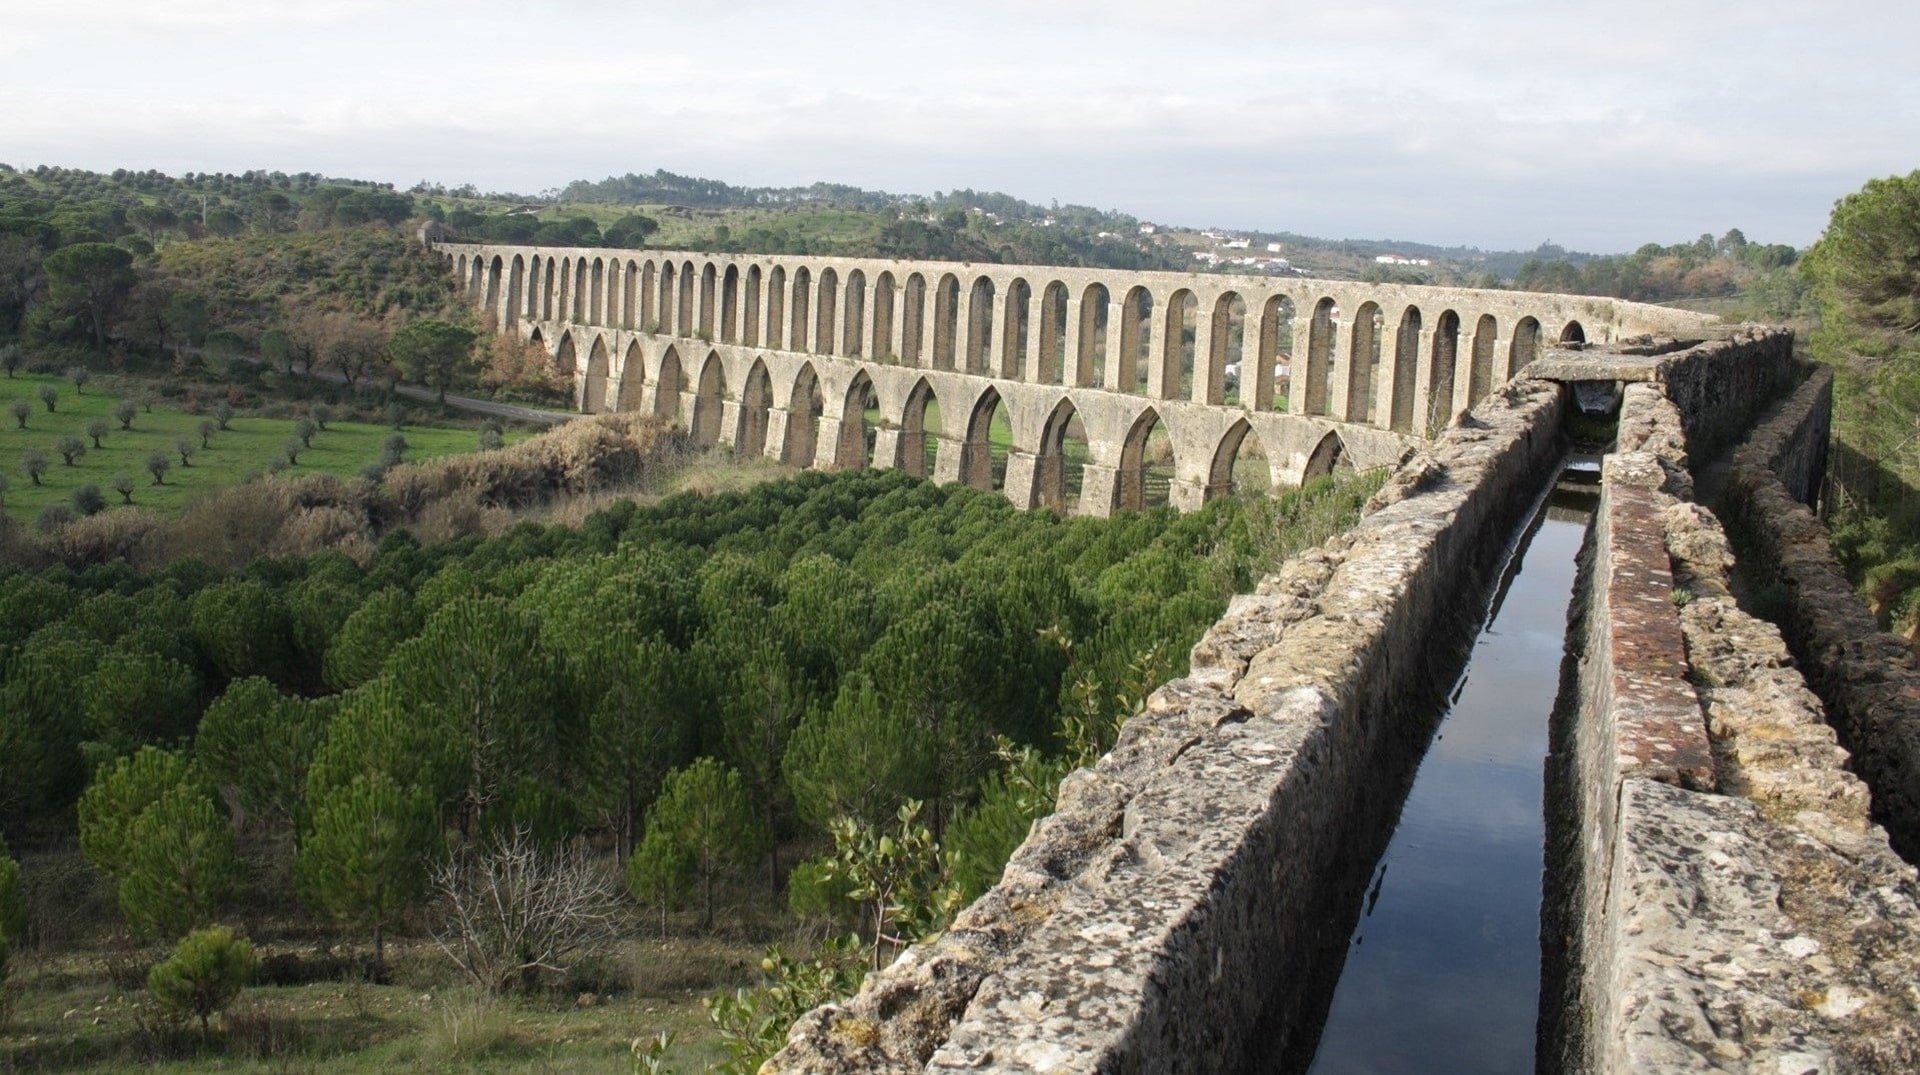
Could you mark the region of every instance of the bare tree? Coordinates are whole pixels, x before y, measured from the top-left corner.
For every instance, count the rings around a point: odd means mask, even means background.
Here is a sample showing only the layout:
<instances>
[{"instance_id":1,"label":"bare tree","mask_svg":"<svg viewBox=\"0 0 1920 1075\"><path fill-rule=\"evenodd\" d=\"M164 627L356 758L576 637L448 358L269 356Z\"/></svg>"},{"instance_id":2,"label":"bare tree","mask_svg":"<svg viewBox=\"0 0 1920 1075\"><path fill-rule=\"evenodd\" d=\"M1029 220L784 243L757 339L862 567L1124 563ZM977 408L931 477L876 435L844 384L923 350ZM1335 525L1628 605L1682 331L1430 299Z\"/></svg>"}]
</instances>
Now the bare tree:
<instances>
[{"instance_id":1,"label":"bare tree","mask_svg":"<svg viewBox=\"0 0 1920 1075\"><path fill-rule=\"evenodd\" d=\"M577 850L544 850L524 828L462 852L436 868L431 881L436 903L433 937L477 986L493 992L536 987L544 976L564 975L576 961L605 952L615 937L623 909L617 882L605 866Z\"/></svg>"}]
</instances>

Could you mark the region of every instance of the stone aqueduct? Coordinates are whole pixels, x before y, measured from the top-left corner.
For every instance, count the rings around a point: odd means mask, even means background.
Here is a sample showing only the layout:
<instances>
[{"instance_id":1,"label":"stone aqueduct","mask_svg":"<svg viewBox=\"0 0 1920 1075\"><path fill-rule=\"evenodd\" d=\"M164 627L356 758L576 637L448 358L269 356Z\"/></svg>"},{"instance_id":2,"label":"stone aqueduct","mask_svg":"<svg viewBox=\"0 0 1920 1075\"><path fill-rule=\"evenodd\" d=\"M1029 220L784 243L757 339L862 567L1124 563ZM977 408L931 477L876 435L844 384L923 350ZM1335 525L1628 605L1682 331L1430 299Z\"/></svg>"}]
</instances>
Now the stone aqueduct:
<instances>
[{"instance_id":1,"label":"stone aqueduct","mask_svg":"<svg viewBox=\"0 0 1920 1075\"><path fill-rule=\"evenodd\" d=\"M681 421L698 441L823 469L875 465L1003 491L1022 508L1066 503L1069 430L1086 438L1077 510L1093 515L1143 505L1148 435L1163 427L1173 454L1168 500L1189 509L1231 488L1236 459L1257 441L1273 486L1293 486L1339 465L1374 466L1399 462L1415 438L1430 436L1558 342L1603 342L1697 328L1702 319L1683 311L1588 297L1248 276L841 258L437 243L467 295L503 330L544 345L584 411L642 411ZM1012 436L1003 474L993 469L988 428L1001 407ZM866 429L869 406L880 414L876 429ZM1241 369L1284 375L1238 377Z\"/></svg>"}]
</instances>

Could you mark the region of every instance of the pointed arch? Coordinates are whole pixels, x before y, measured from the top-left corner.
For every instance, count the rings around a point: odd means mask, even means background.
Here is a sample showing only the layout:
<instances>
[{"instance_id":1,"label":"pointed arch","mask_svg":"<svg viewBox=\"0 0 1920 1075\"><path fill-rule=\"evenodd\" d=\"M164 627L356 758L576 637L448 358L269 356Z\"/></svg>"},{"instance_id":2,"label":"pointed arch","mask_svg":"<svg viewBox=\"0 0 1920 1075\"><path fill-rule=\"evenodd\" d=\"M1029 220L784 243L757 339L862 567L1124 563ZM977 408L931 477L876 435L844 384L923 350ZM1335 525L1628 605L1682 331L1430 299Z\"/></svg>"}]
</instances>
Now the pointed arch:
<instances>
[{"instance_id":1,"label":"pointed arch","mask_svg":"<svg viewBox=\"0 0 1920 1075\"><path fill-rule=\"evenodd\" d=\"M1152 343L1151 319L1153 315L1154 301L1151 291L1144 286L1135 286L1128 291L1122 303L1121 315L1118 377L1115 383L1119 391L1132 394L1144 394L1147 385Z\"/></svg>"},{"instance_id":2,"label":"pointed arch","mask_svg":"<svg viewBox=\"0 0 1920 1075\"><path fill-rule=\"evenodd\" d=\"M967 373L986 376L994 375L993 363L995 284L990 277L982 275L973 280L968 293L965 350L963 368Z\"/></svg>"},{"instance_id":3,"label":"pointed arch","mask_svg":"<svg viewBox=\"0 0 1920 1075\"><path fill-rule=\"evenodd\" d=\"M772 399L772 383L764 359L757 358L746 376L741 395L741 415L742 427L737 452L750 458L758 458L766 454Z\"/></svg>"},{"instance_id":4,"label":"pointed arch","mask_svg":"<svg viewBox=\"0 0 1920 1075\"><path fill-rule=\"evenodd\" d=\"M577 350L573 332L568 330L563 332L555 352L554 363L556 373L564 377L572 378L578 371Z\"/></svg>"},{"instance_id":5,"label":"pointed arch","mask_svg":"<svg viewBox=\"0 0 1920 1075\"><path fill-rule=\"evenodd\" d=\"M682 414L682 397L685 390L685 376L682 362L674 345L668 344L663 353L658 381L655 386L654 415L679 424Z\"/></svg>"},{"instance_id":6,"label":"pointed arch","mask_svg":"<svg viewBox=\"0 0 1920 1075\"><path fill-rule=\"evenodd\" d=\"M637 413L642 409L646 382L644 357L638 339L629 343L622 363L619 388L614 410L623 413Z\"/></svg>"},{"instance_id":7,"label":"pointed arch","mask_svg":"<svg viewBox=\"0 0 1920 1075\"><path fill-rule=\"evenodd\" d=\"M1216 444L1211 463L1205 500L1228 494L1264 496L1271 492L1274 485L1270 459L1257 433L1244 417L1235 421Z\"/></svg>"},{"instance_id":8,"label":"pointed arch","mask_svg":"<svg viewBox=\"0 0 1920 1075\"><path fill-rule=\"evenodd\" d=\"M1090 450L1083 423L1070 399L1062 397L1044 424L1036 464L1036 497L1041 505L1068 513L1078 506L1084 482L1084 469Z\"/></svg>"},{"instance_id":9,"label":"pointed arch","mask_svg":"<svg viewBox=\"0 0 1920 1075\"><path fill-rule=\"evenodd\" d=\"M1343 441L1337 432L1328 432L1316 446L1309 456L1302 478L1302 485L1318 477L1329 476L1337 472L1351 472L1353 466Z\"/></svg>"},{"instance_id":10,"label":"pointed arch","mask_svg":"<svg viewBox=\"0 0 1920 1075\"><path fill-rule=\"evenodd\" d=\"M804 363L797 374L790 397L785 437L781 449L782 462L801 467L812 467L817 459L820 421L824 403L818 377L811 363Z\"/></svg>"},{"instance_id":11,"label":"pointed arch","mask_svg":"<svg viewBox=\"0 0 1920 1075\"><path fill-rule=\"evenodd\" d=\"M1417 306L1409 305L1404 311L1395 337L1391 389L1388 418L1391 430L1409 435L1414 431L1420 336L1422 331L1422 314Z\"/></svg>"},{"instance_id":12,"label":"pointed arch","mask_svg":"<svg viewBox=\"0 0 1920 1075\"><path fill-rule=\"evenodd\" d=\"M942 425L938 398L928 380L922 376L909 392L900 425L899 448L899 468L914 477L929 477L936 472L938 446Z\"/></svg>"},{"instance_id":13,"label":"pointed arch","mask_svg":"<svg viewBox=\"0 0 1920 1075\"><path fill-rule=\"evenodd\" d=\"M858 372L850 385L843 403L843 414L840 425L840 461L847 466L869 467L873 465L876 435L869 413L877 410L877 394L867 372Z\"/></svg>"},{"instance_id":14,"label":"pointed arch","mask_svg":"<svg viewBox=\"0 0 1920 1075\"><path fill-rule=\"evenodd\" d=\"M1135 420L1124 441L1118 477L1118 507L1124 510L1141 510L1166 504L1170 498L1172 476L1175 471L1175 453L1163 421L1155 408L1147 407Z\"/></svg>"},{"instance_id":15,"label":"pointed arch","mask_svg":"<svg viewBox=\"0 0 1920 1075\"><path fill-rule=\"evenodd\" d=\"M611 364L609 352L604 335L596 334L590 351L581 394L581 412L586 413L599 413L607 410L607 390Z\"/></svg>"},{"instance_id":16,"label":"pointed arch","mask_svg":"<svg viewBox=\"0 0 1920 1075\"><path fill-rule=\"evenodd\" d=\"M1007 409L996 389L989 387L982 394L969 416L961 451L960 480L969 487L982 490L1004 489L1008 454L1011 438L1011 425Z\"/></svg>"},{"instance_id":17,"label":"pointed arch","mask_svg":"<svg viewBox=\"0 0 1920 1075\"><path fill-rule=\"evenodd\" d=\"M710 352L703 365L697 386L693 410L691 433L695 444L701 447L710 447L719 443L722 430L722 416L727 387L723 362L717 352Z\"/></svg>"},{"instance_id":18,"label":"pointed arch","mask_svg":"<svg viewBox=\"0 0 1920 1075\"><path fill-rule=\"evenodd\" d=\"M958 329L959 280L950 272L940 278L934 290L933 303L933 329L932 368L939 370L951 370L955 369L956 345Z\"/></svg>"}]
</instances>

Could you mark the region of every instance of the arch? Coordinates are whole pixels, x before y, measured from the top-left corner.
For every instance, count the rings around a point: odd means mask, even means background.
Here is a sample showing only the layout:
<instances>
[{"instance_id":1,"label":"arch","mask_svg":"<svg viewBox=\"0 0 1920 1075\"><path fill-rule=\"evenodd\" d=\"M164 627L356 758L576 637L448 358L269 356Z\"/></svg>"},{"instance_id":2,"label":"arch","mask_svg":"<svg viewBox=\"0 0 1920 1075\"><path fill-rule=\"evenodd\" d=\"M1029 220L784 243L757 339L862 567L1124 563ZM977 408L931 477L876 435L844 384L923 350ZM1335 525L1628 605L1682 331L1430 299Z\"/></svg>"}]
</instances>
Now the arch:
<instances>
[{"instance_id":1,"label":"arch","mask_svg":"<svg viewBox=\"0 0 1920 1075\"><path fill-rule=\"evenodd\" d=\"M818 377L811 363L804 363L796 375L794 385L789 397L788 416L780 457L784 463L801 467L813 466L817 457L820 420L824 402Z\"/></svg>"},{"instance_id":2,"label":"arch","mask_svg":"<svg viewBox=\"0 0 1920 1075\"><path fill-rule=\"evenodd\" d=\"M719 338L726 343L738 342L740 316L741 276L738 266L729 263L721 280L720 299L720 325Z\"/></svg>"},{"instance_id":3,"label":"arch","mask_svg":"<svg viewBox=\"0 0 1920 1075\"><path fill-rule=\"evenodd\" d=\"M1172 476L1175 471L1175 454L1164 424L1155 408L1147 407L1135 420L1124 441L1118 476L1118 507L1123 510L1141 510L1166 504L1170 498Z\"/></svg>"},{"instance_id":4,"label":"arch","mask_svg":"<svg viewBox=\"0 0 1920 1075\"><path fill-rule=\"evenodd\" d=\"M607 409L607 387L610 374L610 357L604 335L596 334L590 352L581 393L581 412L586 413L599 413Z\"/></svg>"},{"instance_id":5,"label":"arch","mask_svg":"<svg viewBox=\"0 0 1920 1075\"><path fill-rule=\"evenodd\" d=\"M1008 454L1011 438L1011 424L1006 407L996 389L989 387L982 394L969 416L961 451L960 480L969 487L982 490L1004 489Z\"/></svg>"},{"instance_id":6,"label":"arch","mask_svg":"<svg viewBox=\"0 0 1920 1075\"><path fill-rule=\"evenodd\" d=\"M875 279L873 285L873 338L870 342L869 354L883 361L896 361L901 357L894 341L896 287L895 278L891 272L883 271Z\"/></svg>"},{"instance_id":7,"label":"arch","mask_svg":"<svg viewBox=\"0 0 1920 1075\"><path fill-rule=\"evenodd\" d=\"M1108 338L1112 329L1112 294L1104 284L1095 283L1088 286L1082 294L1079 324L1079 346L1071 383L1080 386L1104 387L1107 383Z\"/></svg>"},{"instance_id":8,"label":"arch","mask_svg":"<svg viewBox=\"0 0 1920 1075\"><path fill-rule=\"evenodd\" d=\"M546 261L545 282L542 310L542 318L548 320L556 320L560 314L559 297L559 263L550 256Z\"/></svg>"},{"instance_id":9,"label":"arch","mask_svg":"<svg viewBox=\"0 0 1920 1075\"><path fill-rule=\"evenodd\" d=\"M457 255L456 266L456 276L461 281L464 291L470 296L478 291L480 284L478 258L471 259L463 252Z\"/></svg>"},{"instance_id":10,"label":"arch","mask_svg":"<svg viewBox=\"0 0 1920 1075\"><path fill-rule=\"evenodd\" d=\"M869 417L870 412L877 412L877 394L869 376L863 370L854 377L843 403L843 414L840 425L840 444L839 461L844 466L871 467L873 462L876 434L873 421Z\"/></svg>"},{"instance_id":11,"label":"arch","mask_svg":"<svg viewBox=\"0 0 1920 1075\"><path fill-rule=\"evenodd\" d=\"M785 349L786 331L787 275L784 267L776 265L769 271L767 279L767 302L765 318L765 346L774 349Z\"/></svg>"},{"instance_id":12,"label":"arch","mask_svg":"<svg viewBox=\"0 0 1920 1075\"><path fill-rule=\"evenodd\" d=\"M867 289L865 274L859 269L849 270L846 278L844 312L839 340L838 354L851 357L861 357L867 354L865 332Z\"/></svg>"},{"instance_id":13,"label":"arch","mask_svg":"<svg viewBox=\"0 0 1920 1075\"><path fill-rule=\"evenodd\" d=\"M790 331L788 341L788 350L803 352L809 350L809 322L811 311L812 278L808 267L802 266L795 269L792 275L790 314Z\"/></svg>"},{"instance_id":14,"label":"arch","mask_svg":"<svg viewBox=\"0 0 1920 1075\"><path fill-rule=\"evenodd\" d=\"M1054 281L1048 284L1042 293L1039 326L1037 384L1062 385L1067 383L1067 357L1066 353L1068 290L1064 282Z\"/></svg>"},{"instance_id":15,"label":"arch","mask_svg":"<svg viewBox=\"0 0 1920 1075\"><path fill-rule=\"evenodd\" d=\"M1345 419L1350 422L1372 424L1375 420L1374 382L1380 359L1381 327L1384 317L1377 302L1367 301L1357 310L1352 324L1351 335L1352 342Z\"/></svg>"},{"instance_id":16,"label":"arch","mask_svg":"<svg viewBox=\"0 0 1920 1075\"><path fill-rule=\"evenodd\" d=\"M699 280L698 307L698 334L702 339L710 342L716 338L715 330L717 289L717 271L714 263L708 262L701 269Z\"/></svg>"},{"instance_id":17,"label":"arch","mask_svg":"<svg viewBox=\"0 0 1920 1075\"><path fill-rule=\"evenodd\" d=\"M657 305L658 323L655 330L661 334L674 335L678 323L675 319L678 267L671 261L662 262L658 280L658 294Z\"/></svg>"},{"instance_id":18,"label":"arch","mask_svg":"<svg viewBox=\"0 0 1920 1075\"><path fill-rule=\"evenodd\" d=\"M640 282L638 286L640 307L637 327L640 331L652 333L659 331L657 292L657 270L653 261L649 260L642 264Z\"/></svg>"},{"instance_id":19,"label":"arch","mask_svg":"<svg viewBox=\"0 0 1920 1075\"><path fill-rule=\"evenodd\" d=\"M1237 293L1229 291L1221 295L1214 304L1206 346L1208 376L1204 387L1196 383L1192 398L1197 402L1212 404L1237 404L1241 402L1244 370L1246 301Z\"/></svg>"},{"instance_id":20,"label":"arch","mask_svg":"<svg viewBox=\"0 0 1920 1075\"><path fill-rule=\"evenodd\" d=\"M835 270L829 267L822 270L819 276L819 282L812 351L817 354L829 355L838 354L836 335L839 291L839 278Z\"/></svg>"},{"instance_id":21,"label":"arch","mask_svg":"<svg viewBox=\"0 0 1920 1075\"><path fill-rule=\"evenodd\" d=\"M994 306L996 295L996 286L991 278L983 275L976 278L969 289L965 349L963 368L968 373L990 376L995 372L993 368Z\"/></svg>"},{"instance_id":22,"label":"arch","mask_svg":"<svg viewBox=\"0 0 1920 1075\"><path fill-rule=\"evenodd\" d=\"M719 443L722 427L722 415L727 389L723 362L717 352L710 352L703 365L695 394L691 427L690 431L695 444L701 447L710 447Z\"/></svg>"},{"instance_id":23,"label":"arch","mask_svg":"<svg viewBox=\"0 0 1920 1075\"><path fill-rule=\"evenodd\" d=\"M605 325L604 299L606 283L605 260L596 256L590 264L587 300L587 315L589 323L595 325Z\"/></svg>"},{"instance_id":24,"label":"arch","mask_svg":"<svg viewBox=\"0 0 1920 1075\"><path fill-rule=\"evenodd\" d=\"M681 262L678 271L678 282L675 324L676 334L683 336L693 336L696 332L695 294L697 283L696 271L691 260Z\"/></svg>"},{"instance_id":25,"label":"arch","mask_svg":"<svg viewBox=\"0 0 1920 1075\"><path fill-rule=\"evenodd\" d=\"M569 330L562 333L555 353L554 364L556 372L563 377L571 378L577 373L577 350L573 332Z\"/></svg>"},{"instance_id":26,"label":"arch","mask_svg":"<svg viewBox=\"0 0 1920 1075\"><path fill-rule=\"evenodd\" d=\"M1040 505L1068 513L1078 505L1084 483L1084 469L1090 450L1083 423L1070 399L1062 397L1044 424L1036 461L1036 498Z\"/></svg>"},{"instance_id":27,"label":"arch","mask_svg":"<svg viewBox=\"0 0 1920 1075\"><path fill-rule=\"evenodd\" d=\"M681 420L682 398L685 388L685 373L676 348L670 343L663 352L659 376L655 386L654 415L677 423Z\"/></svg>"},{"instance_id":28,"label":"arch","mask_svg":"<svg viewBox=\"0 0 1920 1075\"><path fill-rule=\"evenodd\" d=\"M590 282L590 267L586 258L579 258L574 261L573 270L569 277L572 286L571 299L568 304L569 318L577 323L589 323L588 314L593 305L589 294Z\"/></svg>"},{"instance_id":29,"label":"arch","mask_svg":"<svg viewBox=\"0 0 1920 1075\"><path fill-rule=\"evenodd\" d=\"M624 413L634 413L641 410L643 403L643 392L646 381L644 359L638 340L629 342L621 368L620 383L614 410Z\"/></svg>"},{"instance_id":30,"label":"arch","mask_svg":"<svg viewBox=\"0 0 1920 1075\"><path fill-rule=\"evenodd\" d=\"M1351 472L1353 466L1343 441L1337 432L1328 432L1310 454L1302 476L1302 484L1319 477L1329 476L1337 472Z\"/></svg>"},{"instance_id":31,"label":"arch","mask_svg":"<svg viewBox=\"0 0 1920 1075\"><path fill-rule=\"evenodd\" d=\"M1481 315L1476 324L1469 368L1467 406L1471 407L1489 394L1492 389L1498 333L1497 321L1492 314Z\"/></svg>"},{"instance_id":32,"label":"arch","mask_svg":"<svg viewBox=\"0 0 1920 1075\"><path fill-rule=\"evenodd\" d=\"M949 273L942 276L935 287L933 299L933 327L932 368L940 370L954 370L958 324L959 282L953 274Z\"/></svg>"},{"instance_id":33,"label":"arch","mask_svg":"<svg viewBox=\"0 0 1920 1075\"><path fill-rule=\"evenodd\" d=\"M486 269L484 307L490 317L498 314L504 270L504 260L497 254L487 262Z\"/></svg>"},{"instance_id":34,"label":"arch","mask_svg":"<svg viewBox=\"0 0 1920 1075\"><path fill-rule=\"evenodd\" d=\"M1515 326L1510 347L1508 377L1513 376L1533 362L1538 355L1541 339L1541 325L1536 318L1529 316L1521 319Z\"/></svg>"},{"instance_id":35,"label":"arch","mask_svg":"<svg viewBox=\"0 0 1920 1075\"><path fill-rule=\"evenodd\" d=\"M1333 353L1339 310L1332 297L1323 297L1317 302L1309 323L1304 390L1305 413L1331 417L1333 412L1331 386Z\"/></svg>"},{"instance_id":36,"label":"arch","mask_svg":"<svg viewBox=\"0 0 1920 1075\"><path fill-rule=\"evenodd\" d=\"M637 263L630 259L625 262L620 284L620 326L631 331L637 327L640 271Z\"/></svg>"},{"instance_id":37,"label":"arch","mask_svg":"<svg viewBox=\"0 0 1920 1075\"><path fill-rule=\"evenodd\" d=\"M505 304L505 323L509 326L517 324L522 316L527 287L527 274L526 263L522 255L516 253L509 264L507 292Z\"/></svg>"},{"instance_id":38,"label":"arch","mask_svg":"<svg viewBox=\"0 0 1920 1075\"><path fill-rule=\"evenodd\" d=\"M927 478L936 472L938 449L942 425L938 399L930 383L923 376L915 384L908 395L901 422L899 440L899 468L912 476Z\"/></svg>"},{"instance_id":39,"label":"arch","mask_svg":"<svg viewBox=\"0 0 1920 1075\"><path fill-rule=\"evenodd\" d=\"M737 451L751 458L757 458L766 454L766 450L772 399L772 383L764 359L756 359L746 377L741 394L741 414L742 426Z\"/></svg>"},{"instance_id":40,"label":"arch","mask_svg":"<svg viewBox=\"0 0 1920 1075\"><path fill-rule=\"evenodd\" d=\"M1148 384L1152 342L1151 322L1154 306L1153 294L1144 286L1135 286L1129 290L1122 302L1118 377L1114 383L1120 392L1143 394Z\"/></svg>"},{"instance_id":41,"label":"arch","mask_svg":"<svg viewBox=\"0 0 1920 1075\"><path fill-rule=\"evenodd\" d=\"M926 323L927 284L923 275L916 272L909 274L903 289L902 328L902 363L911 366L923 366L928 362L924 346Z\"/></svg>"},{"instance_id":42,"label":"arch","mask_svg":"<svg viewBox=\"0 0 1920 1075\"><path fill-rule=\"evenodd\" d=\"M1217 443L1210 466L1208 486L1203 499L1210 500L1225 494L1265 496L1273 490L1271 462L1259 437L1245 417L1235 421Z\"/></svg>"},{"instance_id":43,"label":"arch","mask_svg":"<svg viewBox=\"0 0 1920 1075\"><path fill-rule=\"evenodd\" d=\"M1007 379L1023 379L1027 372L1024 368L1024 360L1028 347L1030 330L1029 319L1032 294L1031 286L1023 278L1016 278L1008 284L1003 304L1004 309L998 334L1000 358L997 375Z\"/></svg>"},{"instance_id":44,"label":"arch","mask_svg":"<svg viewBox=\"0 0 1920 1075\"><path fill-rule=\"evenodd\" d=\"M753 265L745 272L742 302L743 312L741 331L741 342L745 345L751 347L760 345L761 327L760 315L762 287L762 271L759 265Z\"/></svg>"},{"instance_id":45,"label":"arch","mask_svg":"<svg viewBox=\"0 0 1920 1075\"><path fill-rule=\"evenodd\" d=\"M1294 321L1298 311L1289 295L1282 294L1269 297L1263 305L1253 370L1246 370L1244 362L1241 383L1242 401L1251 400L1254 409L1289 410L1291 402L1294 342Z\"/></svg>"},{"instance_id":46,"label":"arch","mask_svg":"<svg viewBox=\"0 0 1920 1075\"><path fill-rule=\"evenodd\" d=\"M1577 343L1585 343L1587 338L1584 328L1578 320L1571 320L1562 328L1557 341L1562 344Z\"/></svg>"},{"instance_id":47,"label":"arch","mask_svg":"<svg viewBox=\"0 0 1920 1075\"><path fill-rule=\"evenodd\" d=\"M1418 372L1420 335L1422 330L1422 315L1417 306L1409 305L1403 313L1395 338L1391 393L1389 404L1389 426L1394 431L1409 435L1414 431L1415 405Z\"/></svg>"},{"instance_id":48,"label":"arch","mask_svg":"<svg viewBox=\"0 0 1920 1075\"><path fill-rule=\"evenodd\" d=\"M1160 360L1158 399L1190 399L1195 386L1199 301L1192 291L1181 287L1169 296L1164 313Z\"/></svg>"},{"instance_id":49,"label":"arch","mask_svg":"<svg viewBox=\"0 0 1920 1075\"><path fill-rule=\"evenodd\" d=\"M1450 309L1442 313L1436 324L1432 344L1427 392L1425 431L1428 437L1435 436L1451 422L1454 413L1455 373L1459 359L1458 348L1461 321L1457 313Z\"/></svg>"}]
</instances>

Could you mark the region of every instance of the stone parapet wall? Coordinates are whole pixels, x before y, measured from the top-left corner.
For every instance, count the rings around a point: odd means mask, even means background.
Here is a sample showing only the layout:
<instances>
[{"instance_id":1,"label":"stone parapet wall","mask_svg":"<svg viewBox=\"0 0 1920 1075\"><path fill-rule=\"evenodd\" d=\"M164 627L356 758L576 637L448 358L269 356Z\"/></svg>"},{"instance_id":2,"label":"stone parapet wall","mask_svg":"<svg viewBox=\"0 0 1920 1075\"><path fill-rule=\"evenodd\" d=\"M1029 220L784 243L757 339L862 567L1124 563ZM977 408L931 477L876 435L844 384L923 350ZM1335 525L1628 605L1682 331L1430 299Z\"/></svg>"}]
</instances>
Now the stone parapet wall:
<instances>
[{"instance_id":1,"label":"stone parapet wall","mask_svg":"<svg viewBox=\"0 0 1920 1075\"><path fill-rule=\"evenodd\" d=\"M1867 796L1774 627L1741 611L1728 585L1732 554L1716 518L1691 501L1684 408L1651 384L1630 385L1624 397L1618 451L1605 462L1601 508L1586 556L1578 712L1556 735L1555 781L1570 788L1550 836L1550 873L1563 881L1549 896L1545 920L1550 963L1543 1044L1563 1070L1603 1072L1720 1071L1909 1071L1920 1058L1920 886L1868 815ZM1702 383L1692 374L1663 385Z\"/></svg>"},{"instance_id":2,"label":"stone parapet wall","mask_svg":"<svg viewBox=\"0 0 1920 1075\"><path fill-rule=\"evenodd\" d=\"M1292 560L1231 608L1193 650L1191 674L1157 690L1106 757L1062 782L1056 812L1038 821L994 888L962 913L940 939L908 950L848 1000L804 1015L765 1072L1212 1071L1235 1069L1254 1051L1280 1052L1301 1009L1324 1002L1328 985L1311 968L1346 947L1338 912L1319 914L1363 857L1360 813L1388 798L1425 745L1430 697L1445 686L1450 638L1466 634L1477 603L1463 599L1478 567L1490 570L1502 544L1487 536L1511 533L1560 455L1564 389L1544 382L1517 382L1501 389L1394 475L1354 530Z\"/></svg>"},{"instance_id":3,"label":"stone parapet wall","mask_svg":"<svg viewBox=\"0 0 1920 1075\"><path fill-rule=\"evenodd\" d=\"M1735 528L1744 553L1759 574L1776 580L1788 597L1782 625L1787 641L1872 792L1875 813L1908 861L1920 860L1920 666L1908 641L1882 631L1834 558L1827 530L1806 504L1817 492L1830 422L1832 384L1830 371L1818 370L1788 398L1762 418L1749 439L1732 453L1717 507Z\"/></svg>"}]
</instances>

